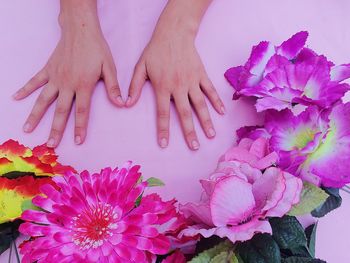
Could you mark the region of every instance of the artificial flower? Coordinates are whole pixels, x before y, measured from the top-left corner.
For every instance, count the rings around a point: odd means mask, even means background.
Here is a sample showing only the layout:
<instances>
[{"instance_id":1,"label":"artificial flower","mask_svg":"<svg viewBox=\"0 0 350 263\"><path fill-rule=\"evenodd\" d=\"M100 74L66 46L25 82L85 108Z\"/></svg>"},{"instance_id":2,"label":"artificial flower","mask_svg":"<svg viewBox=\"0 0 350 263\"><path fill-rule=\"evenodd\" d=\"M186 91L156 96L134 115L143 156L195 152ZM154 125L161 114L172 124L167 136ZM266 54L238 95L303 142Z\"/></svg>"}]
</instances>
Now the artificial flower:
<instances>
[{"instance_id":1,"label":"artificial flower","mask_svg":"<svg viewBox=\"0 0 350 263\"><path fill-rule=\"evenodd\" d=\"M278 164L281 168L314 184L339 188L350 182L350 142L350 103L343 104L338 102L332 109L321 111L314 107L309 107L303 112L295 117L288 109L280 112L270 110L266 116L265 128L270 134L270 146L271 150L277 152L279 156Z\"/></svg>"},{"instance_id":2,"label":"artificial flower","mask_svg":"<svg viewBox=\"0 0 350 263\"><path fill-rule=\"evenodd\" d=\"M47 184L41 188L46 197L38 196L32 200L34 204L44 211L27 211L23 213L22 219L27 221L20 226L20 232L31 237L29 241L23 244L20 252L24 255L23 262L93 262L154 262L156 255L168 254L171 244L166 234L175 228L177 217L174 217L174 202L164 202L156 195L141 196L147 186L147 182L142 182L138 166L132 166L130 161L125 167L113 170L109 168L102 170L100 174L90 174L86 171L78 175L68 172L65 176L52 178L59 188L58 190Z\"/></svg>"},{"instance_id":3,"label":"artificial flower","mask_svg":"<svg viewBox=\"0 0 350 263\"><path fill-rule=\"evenodd\" d=\"M9 140L1 145L0 146L0 207L2 208L0 212L0 224L3 223L15 220L21 216L22 212L29 208L34 208L31 202L32 198L40 193L39 189L42 184L53 184L50 176L57 175L62 175L68 171L74 171L73 167L64 166L57 161L57 156L53 149L48 148L44 145L35 147L33 150L20 144L17 141Z\"/></svg>"},{"instance_id":4,"label":"artificial flower","mask_svg":"<svg viewBox=\"0 0 350 263\"><path fill-rule=\"evenodd\" d=\"M268 62L274 57L273 61L284 64L287 61L294 59L303 48L308 36L308 32L303 31L296 34L276 48L271 42L263 41L253 47L250 57L244 66L235 67L228 69L225 73L226 78L236 91L234 98L238 99L241 95L241 91L247 89L255 87L263 79L267 66L269 69L267 70L271 72L272 62ZM276 58L281 58L283 59L274 59ZM278 54L278 57L274 56Z\"/></svg>"},{"instance_id":5,"label":"artificial flower","mask_svg":"<svg viewBox=\"0 0 350 263\"><path fill-rule=\"evenodd\" d=\"M299 103L305 105L316 105L322 108L328 108L335 104L350 89L350 85L341 82L350 77L350 64L336 66L325 57L317 54L312 50L303 47L308 36L307 32L302 31L296 34L286 41L279 47L275 47L269 42L262 42L253 48L252 53L247 63L243 66L235 67L228 70L225 75L231 85L235 88L236 92L235 99L242 95L257 98L256 108L258 112L270 109L282 110L288 108L292 109L294 105Z\"/></svg>"},{"instance_id":6,"label":"artificial flower","mask_svg":"<svg viewBox=\"0 0 350 263\"><path fill-rule=\"evenodd\" d=\"M183 253L179 251L177 251L175 252L162 261L162 263L185 263L187 262L185 257Z\"/></svg>"},{"instance_id":7,"label":"artificial flower","mask_svg":"<svg viewBox=\"0 0 350 263\"><path fill-rule=\"evenodd\" d=\"M323 118L328 121L328 127L326 135L322 139L322 141L314 152L311 153L301 167L300 176L303 178L311 180L316 178L323 186L336 188L340 188L349 183L350 183L350 124L350 103L343 104L341 103L334 107L331 111L325 112Z\"/></svg>"},{"instance_id":8,"label":"artificial flower","mask_svg":"<svg viewBox=\"0 0 350 263\"><path fill-rule=\"evenodd\" d=\"M241 141L238 147L233 148L220 159L217 171L207 180L200 180L204 189L204 195L203 199L199 204L189 203L181 207L181 211L188 217L196 223L184 230L181 234L191 236L199 234L206 238L211 236L216 235L222 238L228 237L232 242L249 240L257 233L271 233L272 231L267 217L281 217L287 213L293 205L299 202L300 193L302 188L302 181L298 178L276 167L272 167L271 157L267 158L269 161L260 161L269 156L275 156L270 154L266 155L268 145L266 139L259 139L254 141L248 139Z\"/></svg>"},{"instance_id":9,"label":"artificial flower","mask_svg":"<svg viewBox=\"0 0 350 263\"><path fill-rule=\"evenodd\" d=\"M50 177L37 177L30 175L24 175L14 179L12 179L5 177L0 177L0 208L1 206L0 215L0 224L7 222L11 222L20 217L23 212L28 209L35 209L31 202L33 197L40 194L40 187L45 184L53 184L53 183Z\"/></svg>"},{"instance_id":10,"label":"artificial flower","mask_svg":"<svg viewBox=\"0 0 350 263\"><path fill-rule=\"evenodd\" d=\"M45 176L62 175L66 172L75 170L69 166L64 166L57 162L57 156L52 148L49 148L44 145L38 146L31 150L31 149L20 144L16 141L12 140L8 140L0 146L0 176L12 172L17 172L32 173L38 176Z\"/></svg>"}]
</instances>

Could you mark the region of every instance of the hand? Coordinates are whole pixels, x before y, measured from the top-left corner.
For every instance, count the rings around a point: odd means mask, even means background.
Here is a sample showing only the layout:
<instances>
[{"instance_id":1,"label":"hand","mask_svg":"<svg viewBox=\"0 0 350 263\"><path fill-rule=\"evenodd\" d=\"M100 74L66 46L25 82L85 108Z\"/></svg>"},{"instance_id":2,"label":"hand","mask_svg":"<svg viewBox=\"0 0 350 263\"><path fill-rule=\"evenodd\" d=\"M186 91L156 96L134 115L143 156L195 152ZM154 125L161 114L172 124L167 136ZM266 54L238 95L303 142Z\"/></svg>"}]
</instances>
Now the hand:
<instances>
[{"instance_id":1,"label":"hand","mask_svg":"<svg viewBox=\"0 0 350 263\"><path fill-rule=\"evenodd\" d=\"M205 95L209 99L212 105L218 113L223 114L225 111L224 106L207 74L195 47L193 34L183 34L178 30L172 31L168 27L163 30L158 28L140 58L135 68L129 91L129 97L126 103L127 108L134 105L140 97L142 87L147 79L151 81L155 92L157 104L157 121L158 141L159 145L163 148L167 147L169 138L169 122L170 100L173 99L181 122L184 136L190 149L195 150L199 149L199 144L193 123L191 106L195 109L203 129L207 137L212 138L215 136L215 130L205 100Z\"/></svg>"},{"instance_id":2,"label":"hand","mask_svg":"<svg viewBox=\"0 0 350 263\"><path fill-rule=\"evenodd\" d=\"M50 147L56 147L61 140L72 106L74 98L76 100L75 121L75 144L81 144L86 137L91 98L95 86L99 79L103 77L110 100L116 105L120 107L124 105L121 97L120 90L118 85L115 65L109 48L101 32L97 16L92 18L84 17L84 21L79 20L80 17L75 15L61 17L62 35L60 40L56 48L44 68L37 73L29 82L14 95L15 100L20 100L25 98L39 88L45 85L37 99L33 108L23 127L25 132L32 132L38 124L49 107L57 99L55 112L51 130L47 144Z\"/></svg>"}]
</instances>

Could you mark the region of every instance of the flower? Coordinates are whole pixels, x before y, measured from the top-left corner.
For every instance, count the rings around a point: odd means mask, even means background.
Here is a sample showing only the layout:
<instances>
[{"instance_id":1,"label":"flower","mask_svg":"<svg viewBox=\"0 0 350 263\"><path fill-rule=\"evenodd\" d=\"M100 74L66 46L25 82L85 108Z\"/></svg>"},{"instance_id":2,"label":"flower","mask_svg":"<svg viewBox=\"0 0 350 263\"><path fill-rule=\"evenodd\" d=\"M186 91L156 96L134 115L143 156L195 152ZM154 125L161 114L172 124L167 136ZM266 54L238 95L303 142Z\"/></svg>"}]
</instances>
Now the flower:
<instances>
[{"instance_id":1,"label":"flower","mask_svg":"<svg viewBox=\"0 0 350 263\"><path fill-rule=\"evenodd\" d=\"M23 244L20 252L24 255L23 262L86 262L154 262L156 255L167 254L171 245L169 239L166 235L175 230L177 223L177 218L174 213L174 201L164 202L155 194L142 197L143 192L147 186L147 182L142 182L138 166L132 166L130 161L125 167L113 170L109 168L103 169L100 174L90 174L86 171L78 175L68 173L62 177L53 177L59 189L46 185L41 188L46 197L38 196L33 199L33 203L45 211L27 211L23 213L22 219L27 221L20 226L20 232L31 237L29 241Z\"/></svg>"},{"instance_id":2,"label":"flower","mask_svg":"<svg viewBox=\"0 0 350 263\"><path fill-rule=\"evenodd\" d=\"M14 178L0 177L0 205L1 209L0 214L0 224L7 222L11 222L20 217L23 212L28 209L37 209L32 204L32 198L40 193L39 189L42 185L47 184L54 184L50 177L37 177L30 175L25 175L20 177Z\"/></svg>"},{"instance_id":3,"label":"flower","mask_svg":"<svg viewBox=\"0 0 350 263\"><path fill-rule=\"evenodd\" d=\"M162 261L162 263L185 263L187 262L185 257L184 254L179 251L177 251L175 252Z\"/></svg>"},{"instance_id":4,"label":"flower","mask_svg":"<svg viewBox=\"0 0 350 263\"><path fill-rule=\"evenodd\" d=\"M325 57L317 54L310 49L304 47L308 33L303 31L296 34L286 41L279 47L275 47L269 42L264 41L254 47L250 57L245 65L229 69L225 74L227 79L237 92L234 98L238 98L242 95L258 98L256 103L256 107L258 112L270 109L282 110L287 108L291 109L294 105L299 103L305 105L316 105L322 108L328 108L335 104L350 89L350 85L341 82L350 77L350 64L336 66Z\"/></svg>"},{"instance_id":5,"label":"flower","mask_svg":"<svg viewBox=\"0 0 350 263\"><path fill-rule=\"evenodd\" d=\"M314 107L309 107L303 112L295 117L288 109L281 112L271 111L267 113L265 127L271 135L270 144L271 151L276 151L280 156L278 164L281 168L286 170L305 180L318 185L339 188L350 182L350 129L349 125L350 121L350 103L339 103L329 110L321 111Z\"/></svg>"},{"instance_id":6,"label":"flower","mask_svg":"<svg viewBox=\"0 0 350 263\"><path fill-rule=\"evenodd\" d=\"M54 184L50 177L54 175L62 175L68 171L75 171L72 167L61 165L57 160L57 156L53 149L48 148L44 145L35 147L33 150L20 144L16 141L12 140L8 140L0 146L0 207L2 208L0 212L0 224L11 221L11 222L20 217L23 211L30 208L35 209L31 202L32 198L40 193L39 189L41 185L48 184Z\"/></svg>"},{"instance_id":7,"label":"flower","mask_svg":"<svg viewBox=\"0 0 350 263\"><path fill-rule=\"evenodd\" d=\"M199 234L207 238L215 234L221 238L228 237L232 242L249 240L257 233L272 233L271 227L268 221L268 217L281 217L287 213L293 205L299 202L300 193L302 188L302 181L298 178L280 169L271 166L276 157L275 153L268 153L267 149L268 143L266 139L262 138L254 141L249 139L242 140L238 146L232 148L220 159L217 171L207 180L202 180L201 182L204 189L204 199L198 204L189 203L181 207L181 211L189 218L196 223L184 230L181 234L191 236Z\"/></svg>"},{"instance_id":8,"label":"flower","mask_svg":"<svg viewBox=\"0 0 350 263\"><path fill-rule=\"evenodd\" d=\"M284 58L282 59L274 59L273 61L282 63L283 64L287 61L295 58L304 46L308 36L307 32L303 31L296 34L276 48L272 43L265 41L260 42L259 44L253 47L249 58L245 65L231 68L225 72L225 77L237 92L234 98L238 98L242 95L241 90L255 87L263 78L267 67L269 71L271 71L272 63L268 64L271 58Z\"/></svg>"},{"instance_id":9,"label":"flower","mask_svg":"<svg viewBox=\"0 0 350 263\"><path fill-rule=\"evenodd\" d=\"M274 111L268 111L266 115L265 128L270 134L270 146L271 150L277 152L279 156L278 166L292 174L299 175L298 171L301 164L305 162L309 154L316 150L320 143L327 129L327 125L320 117L320 111L315 107L309 107L300 114L296 116L289 110L284 110L280 112Z\"/></svg>"},{"instance_id":10,"label":"flower","mask_svg":"<svg viewBox=\"0 0 350 263\"><path fill-rule=\"evenodd\" d=\"M0 146L0 176L12 172L17 172L32 173L38 176L45 176L62 175L66 172L70 171L75 172L73 168L69 166L64 166L57 162L57 156L52 148L49 148L44 145L38 146L31 150L31 149L20 144L16 141L12 140L8 140Z\"/></svg>"}]
</instances>

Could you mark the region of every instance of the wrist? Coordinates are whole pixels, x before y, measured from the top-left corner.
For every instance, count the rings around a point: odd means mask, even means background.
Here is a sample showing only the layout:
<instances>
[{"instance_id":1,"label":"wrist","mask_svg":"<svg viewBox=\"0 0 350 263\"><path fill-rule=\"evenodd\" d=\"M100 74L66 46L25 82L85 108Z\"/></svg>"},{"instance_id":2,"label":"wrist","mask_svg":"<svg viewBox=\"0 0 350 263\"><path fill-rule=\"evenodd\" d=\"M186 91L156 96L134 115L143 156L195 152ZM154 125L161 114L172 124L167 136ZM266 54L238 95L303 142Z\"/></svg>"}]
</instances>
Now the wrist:
<instances>
[{"instance_id":1,"label":"wrist","mask_svg":"<svg viewBox=\"0 0 350 263\"><path fill-rule=\"evenodd\" d=\"M154 33L155 36L160 35L169 35L180 36L185 39L194 40L196 36L203 16L210 4L212 0L169 0L159 19Z\"/></svg>"},{"instance_id":2,"label":"wrist","mask_svg":"<svg viewBox=\"0 0 350 263\"><path fill-rule=\"evenodd\" d=\"M60 13L58 19L59 24L63 32L67 32L81 30L86 30L90 31L93 30L98 31L100 30L100 26L97 11L97 5L96 0L61 0L61 6Z\"/></svg>"}]
</instances>

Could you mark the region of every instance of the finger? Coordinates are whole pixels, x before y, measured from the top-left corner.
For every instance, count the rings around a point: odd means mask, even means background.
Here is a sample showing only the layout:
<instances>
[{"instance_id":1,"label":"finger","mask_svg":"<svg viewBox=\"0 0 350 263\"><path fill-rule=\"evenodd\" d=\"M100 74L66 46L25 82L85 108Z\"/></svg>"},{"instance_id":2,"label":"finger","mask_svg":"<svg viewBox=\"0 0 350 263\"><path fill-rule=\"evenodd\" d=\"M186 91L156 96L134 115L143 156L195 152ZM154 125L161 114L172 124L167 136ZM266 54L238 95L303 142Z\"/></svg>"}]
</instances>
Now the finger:
<instances>
[{"instance_id":1,"label":"finger","mask_svg":"<svg viewBox=\"0 0 350 263\"><path fill-rule=\"evenodd\" d=\"M160 147L165 148L168 146L169 138L169 130L170 108L170 94L166 95L167 94L157 94L157 127L158 139L158 143Z\"/></svg>"},{"instance_id":2,"label":"finger","mask_svg":"<svg viewBox=\"0 0 350 263\"><path fill-rule=\"evenodd\" d=\"M66 124L70 113L74 95L74 93L69 91L64 92L66 93L60 93L57 102L54 118L52 125L51 130L47 144L48 147L56 147L59 143L61 141Z\"/></svg>"},{"instance_id":3,"label":"finger","mask_svg":"<svg viewBox=\"0 0 350 263\"><path fill-rule=\"evenodd\" d=\"M195 108L197 115L200 121L202 127L207 137L212 138L215 136L215 130L211 119L205 99L203 94L199 87L197 88L191 89L189 93L190 99L194 108Z\"/></svg>"},{"instance_id":4,"label":"finger","mask_svg":"<svg viewBox=\"0 0 350 263\"><path fill-rule=\"evenodd\" d=\"M129 90L129 94L128 98L126 102L126 106L129 107L133 106L138 100L141 94L142 89L147 79L147 73L146 68L144 62L139 61L135 67L132 79L130 85Z\"/></svg>"},{"instance_id":5,"label":"finger","mask_svg":"<svg viewBox=\"0 0 350 263\"><path fill-rule=\"evenodd\" d=\"M224 115L226 110L225 109L224 105L217 92L215 88L210 79L206 76L204 76L200 84L203 91L204 92L214 108L219 114Z\"/></svg>"},{"instance_id":6,"label":"finger","mask_svg":"<svg viewBox=\"0 0 350 263\"><path fill-rule=\"evenodd\" d=\"M20 89L13 95L13 98L16 100L20 100L25 98L35 91L36 90L44 85L48 82L48 75L47 75L45 70L41 70L33 77Z\"/></svg>"},{"instance_id":7,"label":"finger","mask_svg":"<svg viewBox=\"0 0 350 263\"><path fill-rule=\"evenodd\" d=\"M192 114L190 103L188 97L184 95L180 95L182 96L174 96L175 103L182 127L185 138L190 149L194 150L198 150L199 148L199 144L193 123Z\"/></svg>"},{"instance_id":8,"label":"finger","mask_svg":"<svg viewBox=\"0 0 350 263\"><path fill-rule=\"evenodd\" d=\"M111 63L106 63L104 64L102 69L102 73L106 88L108 96L111 102L115 105L119 107L123 107L125 103L124 102L122 98L120 89L117 78L117 73L116 68L114 62L109 62Z\"/></svg>"},{"instance_id":9,"label":"finger","mask_svg":"<svg viewBox=\"0 0 350 263\"><path fill-rule=\"evenodd\" d=\"M75 122L75 143L78 145L82 144L85 140L87 132L87 129L89 117L90 108L91 100L91 93L89 92L81 92L76 94L76 101Z\"/></svg>"},{"instance_id":10,"label":"finger","mask_svg":"<svg viewBox=\"0 0 350 263\"><path fill-rule=\"evenodd\" d=\"M37 126L45 113L49 107L57 97L58 91L54 88L48 84L48 86L44 88L38 97L29 116L28 117L23 127L24 132L32 132Z\"/></svg>"}]
</instances>

